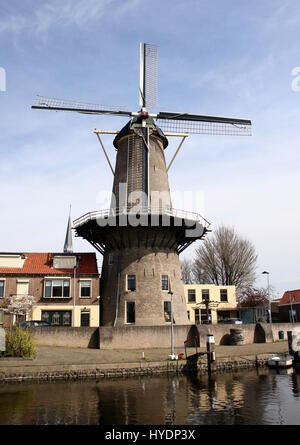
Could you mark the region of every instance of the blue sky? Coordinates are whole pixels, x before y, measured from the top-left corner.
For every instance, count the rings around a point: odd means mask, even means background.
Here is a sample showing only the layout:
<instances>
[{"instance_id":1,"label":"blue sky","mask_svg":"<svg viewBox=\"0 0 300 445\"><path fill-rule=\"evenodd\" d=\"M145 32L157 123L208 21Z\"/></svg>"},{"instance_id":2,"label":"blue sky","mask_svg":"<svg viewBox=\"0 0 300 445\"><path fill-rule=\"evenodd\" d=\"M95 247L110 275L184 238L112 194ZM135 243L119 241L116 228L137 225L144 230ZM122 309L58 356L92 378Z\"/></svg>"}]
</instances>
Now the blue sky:
<instances>
[{"instance_id":1,"label":"blue sky","mask_svg":"<svg viewBox=\"0 0 300 445\"><path fill-rule=\"evenodd\" d=\"M0 92L0 207L0 251L53 251L62 249L70 202L73 218L106 205L98 198L104 190L111 191L112 177L93 131L95 127L106 129L118 129L127 122L122 118L31 111L30 106L36 94L113 105L124 105L133 110L138 109L139 41L147 42L159 45L159 110L179 111L251 118L253 122L253 136L249 138L189 136L170 173L171 192L175 193L194 189L203 192L205 207L195 208L212 223L212 229L220 224L233 225L239 233L254 242L259 256L257 285L265 285L265 277L259 273L267 268L277 292L300 287L300 243L299 180L300 93L292 90L292 69L300 65L299 42L300 4L297 0L271 0L244 2L238 0L158 1L122 0L67 0L62 1L0 0L0 66L6 69L6 92ZM84 240L74 239L75 250L92 250ZM113 160L115 155L110 138L106 137L106 145ZM175 147L173 141L165 154L169 160ZM193 257L194 247L185 252L184 257Z\"/></svg>"}]
</instances>

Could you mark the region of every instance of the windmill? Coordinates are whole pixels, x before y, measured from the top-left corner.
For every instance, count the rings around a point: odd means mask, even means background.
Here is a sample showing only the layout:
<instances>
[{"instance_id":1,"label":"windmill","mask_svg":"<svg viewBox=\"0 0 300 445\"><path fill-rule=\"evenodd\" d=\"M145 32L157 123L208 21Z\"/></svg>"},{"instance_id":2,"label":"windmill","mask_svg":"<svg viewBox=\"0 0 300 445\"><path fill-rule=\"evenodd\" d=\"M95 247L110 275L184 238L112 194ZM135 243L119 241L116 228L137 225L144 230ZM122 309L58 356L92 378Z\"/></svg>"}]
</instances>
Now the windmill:
<instances>
[{"instance_id":1,"label":"windmill","mask_svg":"<svg viewBox=\"0 0 300 445\"><path fill-rule=\"evenodd\" d=\"M169 323L171 311L176 325L189 324L180 269L179 254L196 240L202 239L209 229L210 224L202 216L195 213L174 209L171 202L168 176L168 172L186 137L190 134L231 135L251 135L251 120L199 115L179 112L160 112L156 114L148 112L157 105L158 87L158 48L153 45L140 43L140 59L139 112L133 112L123 107L113 107L38 96L32 108L53 111L65 111L96 115L110 115L130 118L129 122L119 131L95 130L114 177L113 190L110 209L87 213L73 222L77 235L85 239L103 255L101 282L101 324L108 326L121 326L131 324L142 326L151 325L164 325ZM117 151L115 170L113 168L100 137L102 133L115 133L114 145ZM168 167L165 160L164 151L168 145L167 137L178 136L182 139ZM172 309L169 291L172 280Z\"/></svg>"}]
</instances>

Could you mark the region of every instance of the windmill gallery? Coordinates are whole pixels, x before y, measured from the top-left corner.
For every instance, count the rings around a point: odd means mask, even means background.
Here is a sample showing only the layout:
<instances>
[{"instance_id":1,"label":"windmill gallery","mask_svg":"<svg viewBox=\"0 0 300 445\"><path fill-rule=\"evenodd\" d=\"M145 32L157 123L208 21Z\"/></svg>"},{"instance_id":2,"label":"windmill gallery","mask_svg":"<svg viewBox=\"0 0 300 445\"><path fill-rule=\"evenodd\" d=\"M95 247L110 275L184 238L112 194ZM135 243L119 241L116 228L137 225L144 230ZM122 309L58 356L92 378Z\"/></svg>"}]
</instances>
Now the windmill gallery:
<instances>
[{"instance_id":1,"label":"windmill gallery","mask_svg":"<svg viewBox=\"0 0 300 445\"><path fill-rule=\"evenodd\" d=\"M90 212L73 221L73 227L77 236L85 239L103 255L100 289L100 324L103 328L119 330L120 335L130 328L132 339L142 337L141 343L145 344L145 335L149 343L149 329L155 327L164 329L169 339L170 322L173 321L178 332L183 331L182 339L191 326L187 313L179 259L179 255L194 242L202 239L209 230L210 224L201 215L184 210L173 209L168 176L168 172L176 157L186 137L190 134L229 135L251 135L251 120L228 118L169 112L161 112L155 114L148 111L157 104L158 81L157 46L141 43L140 48L140 76L139 97L140 111L132 112L124 108L106 107L38 96L32 108L42 110L65 111L96 115L110 115L130 118L129 122L119 131L95 130L113 176L112 198L109 209ZM107 154L101 136L107 133L115 133L114 146L116 150L115 169ZM168 167L163 152L168 148L168 137L180 137L181 141Z\"/></svg>"}]
</instances>

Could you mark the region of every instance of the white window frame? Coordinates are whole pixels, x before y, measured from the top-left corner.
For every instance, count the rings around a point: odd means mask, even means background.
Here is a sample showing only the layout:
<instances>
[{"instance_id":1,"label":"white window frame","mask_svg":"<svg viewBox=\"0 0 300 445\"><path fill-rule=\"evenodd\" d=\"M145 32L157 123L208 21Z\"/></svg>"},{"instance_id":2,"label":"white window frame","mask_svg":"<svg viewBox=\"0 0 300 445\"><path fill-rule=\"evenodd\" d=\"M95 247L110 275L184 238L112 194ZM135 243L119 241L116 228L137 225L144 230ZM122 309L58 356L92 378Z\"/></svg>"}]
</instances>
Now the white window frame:
<instances>
[{"instance_id":1,"label":"white window frame","mask_svg":"<svg viewBox=\"0 0 300 445\"><path fill-rule=\"evenodd\" d=\"M136 274L130 273L128 274L126 274L126 291L129 292L136 292L137 288L137 279ZM132 290L128 288L128 276L134 276L135 278L135 290Z\"/></svg>"},{"instance_id":2,"label":"white window frame","mask_svg":"<svg viewBox=\"0 0 300 445\"><path fill-rule=\"evenodd\" d=\"M67 278L65 277L45 277L44 280L43 299L51 300L54 299L59 299L66 300L72 298L71 293L71 280L68 276ZM51 295L50 297L46 297L46 282L49 281L68 281L69 283L69 295L68 297L64 297L63 295L60 297L53 297L53 286L51 283ZM63 285L62 290L64 287Z\"/></svg>"},{"instance_id":3,"label":"white window frame","mask_svg":"<svg viewBox=\"0 0 300 445\"><path fill-rule=\"evenodd\" d=\"M92 279L86 278L88 279L83 278L81 279L79 279L79 297L82 299L88 299L92 298ZM81 293L81 282L83 282L84 281L89 281L90 283L90 296L82 296Z\"/></svg>"}]
</instances>

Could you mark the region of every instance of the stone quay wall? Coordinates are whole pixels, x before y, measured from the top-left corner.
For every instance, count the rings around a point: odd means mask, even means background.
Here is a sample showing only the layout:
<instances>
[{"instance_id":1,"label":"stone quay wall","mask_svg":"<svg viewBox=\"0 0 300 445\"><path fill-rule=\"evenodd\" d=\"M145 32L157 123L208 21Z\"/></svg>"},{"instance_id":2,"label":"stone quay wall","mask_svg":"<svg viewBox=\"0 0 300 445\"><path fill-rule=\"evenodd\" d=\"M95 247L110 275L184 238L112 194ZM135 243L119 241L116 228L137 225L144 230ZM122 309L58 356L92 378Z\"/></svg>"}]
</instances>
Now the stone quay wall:
<instances>
[{"instance_id":1,"label":"stone quay wall","mask_svg":"<svg viewBox=\"0 0 300 445\"><path fill-rule=\"evenodd\" d=\"M160 348L170 348L171 342L171 326L124 326L122 327L104 327L96 328L82 327L78 328L68 327L41 327L32 329L37 345L74 347L106 349L110 350L117 349L137 349ZM279 332L284 331L284 340L287 340L287 332L292 330L296 326L300 327L300 323L277 323L271 324L260 323L256 324L232 325L174 325L174 347L183 349L185 341L189 338L198 338L198 347L200 339L200 347L206 347L206 338L208 334L214 335L216 345L230 345L230 329L237 328L241 328L244 336L244 344L263 343L269 343L279 340Z\"/></svg>"},{"instance_id":2,"label":"stone quay wall","mask_svg":"<svg viewBox=\"0 0 300 445\"><path fill-rule=\"evenodd\" d=\"M169 374L191 374L189 373L207 374L207 363L201 362L195 367L189 367L185 360L173 362L153 362L125 363L121 365L106 365L96 366L92 365L84 367L78 366L68 370L42 370L31 372L24 370L17 373L7 372L0 372L0 382L46 381L69 380L94 379L105 378L124 378L140 376L147 376ZM224 359L220 359L217 363L216 372L218 373L266 367L267 361L267 356L260 356L231 357Z\"/></svg>"}]
</instances>

